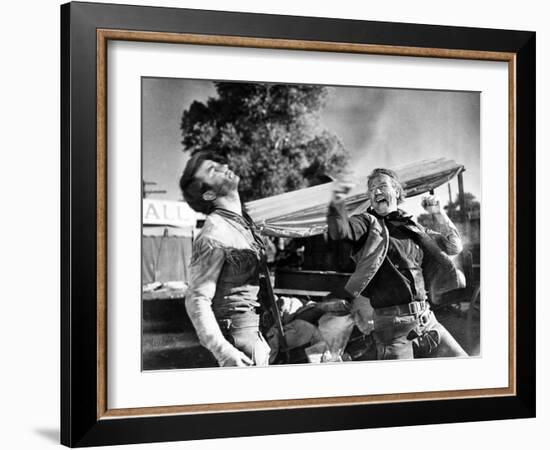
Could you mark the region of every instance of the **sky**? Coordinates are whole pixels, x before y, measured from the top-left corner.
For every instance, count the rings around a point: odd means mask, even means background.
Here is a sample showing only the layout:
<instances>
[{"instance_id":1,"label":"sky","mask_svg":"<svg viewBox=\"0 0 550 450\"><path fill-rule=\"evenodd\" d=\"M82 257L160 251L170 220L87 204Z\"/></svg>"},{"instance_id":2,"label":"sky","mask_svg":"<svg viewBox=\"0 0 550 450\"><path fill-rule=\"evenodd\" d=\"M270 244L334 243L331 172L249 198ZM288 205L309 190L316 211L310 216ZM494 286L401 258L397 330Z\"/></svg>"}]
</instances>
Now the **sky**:
<instances>
[{"instance_id":1,"label":"sky","mask_svg":"<svg viewBox=\"0 0 550 450\"><path fill-rule=\"evenodd\" d=\"M369 172L376 167L395 167L431 158L445 157L465 166L464 181L465 190L480 198L480 96L478 92L469 92L332 86L326 106L320 113L321 124L339 137L350 156L350 175L360 183L364 183ZM166 194L152 194L150 198L181 200L181 195L178 188L178 180L183 170L187 157L182 151L180 123L182 113L194 100L203 102L217 93L211 81L159 78L144 78L142 86L143 140L143 175L145 181L153 181L158 184L150 188L166 190ZM401 207L414 215L422 212L419 196L407 200ZM435 191L445 205L448 199L448 187L444 185ZM453 199L458 191L457 182L455 178L451 183Z\"/></svg>"}]
</instances>

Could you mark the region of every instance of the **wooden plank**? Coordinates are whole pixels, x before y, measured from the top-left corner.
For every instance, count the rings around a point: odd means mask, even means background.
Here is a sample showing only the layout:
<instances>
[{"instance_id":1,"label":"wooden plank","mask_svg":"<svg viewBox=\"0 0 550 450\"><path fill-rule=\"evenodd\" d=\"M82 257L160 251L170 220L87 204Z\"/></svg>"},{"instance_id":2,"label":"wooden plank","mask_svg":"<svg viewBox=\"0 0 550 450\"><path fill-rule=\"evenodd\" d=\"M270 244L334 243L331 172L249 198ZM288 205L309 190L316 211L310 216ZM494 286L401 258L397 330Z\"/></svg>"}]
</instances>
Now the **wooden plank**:
<instances>
[{"instance_id":1,"label":"wooden plank","mask_svg":"<svg viewBox=\"0 0 550 450\"><path fill-rule=\"evenodd\" d=\"M318 291L304 290L292 289L274 288L273 290L275 294L279 295L300 296L323 297L327 296L331 291Z\"/></svg>"}]
</instances>

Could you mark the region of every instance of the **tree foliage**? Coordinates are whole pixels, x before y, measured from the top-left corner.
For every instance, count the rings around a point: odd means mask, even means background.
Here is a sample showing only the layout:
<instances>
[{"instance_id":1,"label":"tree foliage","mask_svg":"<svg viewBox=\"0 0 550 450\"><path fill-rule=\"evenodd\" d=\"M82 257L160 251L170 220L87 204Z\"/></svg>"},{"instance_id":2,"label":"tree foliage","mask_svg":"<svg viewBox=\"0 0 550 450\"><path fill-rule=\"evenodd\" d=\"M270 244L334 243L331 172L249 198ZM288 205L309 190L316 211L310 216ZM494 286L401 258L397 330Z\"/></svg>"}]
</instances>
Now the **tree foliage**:
<instances>
[{"instance_id":1,"label":"tree foliage","mask_svg":"<svg viewBox=\"0 0 550 450\"><path fill-rule=\"evenodd\" d=\"M464 194L464 216L469 219L473 217L479 217L480 207L480 202L476 200L475 195L466 191ZM460 206L459 196L457 193L455 201L449 203L444 207L450 219L457 222L461 221L462 217L461 215Z\"/></svg>"},{"instance_id":2,"label":"tree foliage","mask_svg":"<svg viewBox=\"0 0 550 450\"><path fill-rule=\"evenodd\" d=\"M242 199L246 201L294 190L325 181L327 175L335 176L347 165L348 155L338 137L321 127L319 121L319 113L326 103L330 89L320 86L250 83L215 82L217 96L209 98L205 103L195 101L183 112L181 123L183 150L192 154L205 148L213 149L229 159L232 169L241 177L240 190Z\"/></svg>"}]
</instances>

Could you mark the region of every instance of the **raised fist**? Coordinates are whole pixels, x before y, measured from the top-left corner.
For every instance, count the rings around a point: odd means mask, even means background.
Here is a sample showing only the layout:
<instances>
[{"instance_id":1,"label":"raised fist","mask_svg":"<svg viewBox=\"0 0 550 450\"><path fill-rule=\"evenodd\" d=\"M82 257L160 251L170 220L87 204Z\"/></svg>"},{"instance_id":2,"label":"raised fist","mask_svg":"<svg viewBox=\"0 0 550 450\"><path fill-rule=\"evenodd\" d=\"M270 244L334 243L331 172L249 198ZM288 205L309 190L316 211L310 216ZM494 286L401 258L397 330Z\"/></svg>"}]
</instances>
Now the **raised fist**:
<instances>
[{"instance_id":1,"label":"raised fist","mask_svg":"<svg viewBox=\"0 0 550 450\"><path fill-rule=\"evenodd\" d=\"M438 197L434 195L427 195L422 198L421 206L429 213L432 214L436 214L441 213L441 211L440 202Z\"/></svg>"}]
</instances>

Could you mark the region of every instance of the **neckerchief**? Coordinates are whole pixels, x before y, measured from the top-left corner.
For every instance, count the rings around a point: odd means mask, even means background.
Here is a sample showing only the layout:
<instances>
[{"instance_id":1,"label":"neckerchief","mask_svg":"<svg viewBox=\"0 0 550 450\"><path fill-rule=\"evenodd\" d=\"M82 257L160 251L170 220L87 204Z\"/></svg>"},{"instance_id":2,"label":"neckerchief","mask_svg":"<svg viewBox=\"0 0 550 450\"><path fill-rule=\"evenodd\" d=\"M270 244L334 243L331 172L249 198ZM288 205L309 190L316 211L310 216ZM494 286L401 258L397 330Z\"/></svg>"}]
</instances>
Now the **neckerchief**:
<instances>
[{"instance_id":1,"label":"neckerchief","mask_svg":"<svg viewBox=\"0 0 550 450\"><path fill-rule=\"evenodd\" d=\"M375 208L370 207L367 212L373 215L378 218L391 223L396 226L405 225L414 225L414 221L412 219L412 215L411 215L400 209L391 212L385 216L380 215L373 209Z\"/></svg>"},{"instance_id":2,"label":"neckerchief","mask_svg":"<svg viewBox=\"0 0 550 450\"><path fill-rule=\"evenodd\" d=\"M256 245L261 253L265 253L265 244L262 237L259 234L256 226L251 217L244 211L240 215L232 211L222 208L216 207L214 211L226 218L234 221L238 223L246 229L250 230Z\"/></svg>"}]
</instances>

